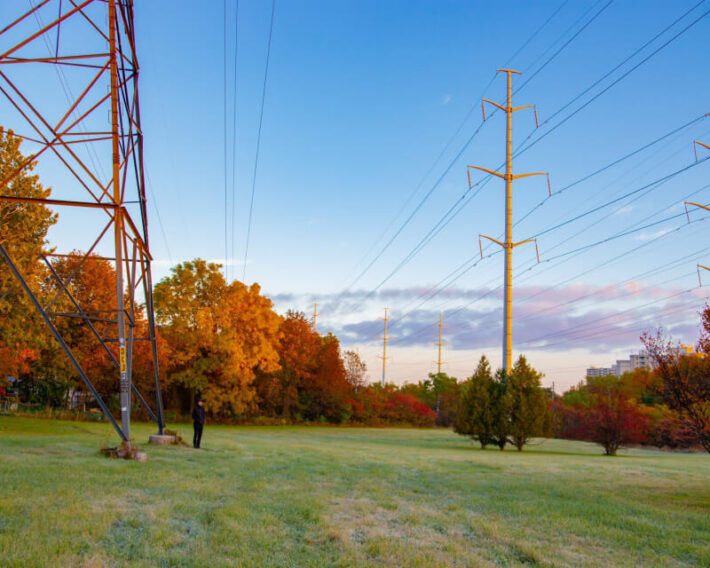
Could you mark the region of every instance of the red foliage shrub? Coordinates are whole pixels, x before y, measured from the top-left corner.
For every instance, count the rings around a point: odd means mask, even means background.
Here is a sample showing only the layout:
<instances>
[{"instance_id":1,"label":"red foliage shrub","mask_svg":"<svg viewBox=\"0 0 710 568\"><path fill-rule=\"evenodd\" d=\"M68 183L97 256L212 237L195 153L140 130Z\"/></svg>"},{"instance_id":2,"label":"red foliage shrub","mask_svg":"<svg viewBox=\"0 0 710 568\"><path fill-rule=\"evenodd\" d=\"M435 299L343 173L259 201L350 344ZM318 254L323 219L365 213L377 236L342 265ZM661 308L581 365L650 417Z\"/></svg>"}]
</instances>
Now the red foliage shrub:
<instances>
[{"instance_id":1,"label":"red foliage shrub","mask_svg":"<svg viewBox=\"0 0 710 568\"><path fill-rule=\"evenodd\" d=\"M555 400L550 403L555 437L596 442L602 445L607 455L615 455L619 447L631 443L643 443L647 441L646 435L649 425L649 419L641 408L623 396L620 391L612 389L605 393L596 395L594 406L574 406L565 404L563 400Z\"/></svg>"},{"instance_id":2,"label":"red foliage shrub","mask_svg":"<svg viewBox=\"0 0 710 568\"><path fill-rule=\"evenodd\" d=\"M402 422L418 426L434 426L436 418L436 413L426 405L420 402L413 395L397 393L390 397L385 404L386 414L387 418L393 422Z\"/></svg>"},{"instance_id":3,"label":"red foliage shrub","mask_svg":"<svg viewBox=\"0 0 710 568\"><path fill-rule=\"evenodd\" d=\"M641 443L645 441L645 431L647 424L647 418L638 409L636 405L627 400L617 391L610 391L607 395L600 398L597 406L586 413L584 422L586 427L586 434L589 440L601 444L604 448L606 455L615 455L618 448L629 443Z\"/></svg>"}]
</instances>

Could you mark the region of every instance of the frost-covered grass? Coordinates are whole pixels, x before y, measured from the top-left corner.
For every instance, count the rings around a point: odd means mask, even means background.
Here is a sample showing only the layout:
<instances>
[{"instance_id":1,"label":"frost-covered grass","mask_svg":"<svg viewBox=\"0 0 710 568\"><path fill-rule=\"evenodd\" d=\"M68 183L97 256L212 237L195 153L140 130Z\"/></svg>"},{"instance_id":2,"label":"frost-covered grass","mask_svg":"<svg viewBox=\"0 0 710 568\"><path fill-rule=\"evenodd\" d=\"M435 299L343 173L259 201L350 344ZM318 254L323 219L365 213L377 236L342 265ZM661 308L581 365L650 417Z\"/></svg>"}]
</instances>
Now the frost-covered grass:
<instances>
[{"instance_id":1,"label":"frost-covered grass","mask_svg":"<svg viewBox=\"0 0 710 568\"><path fill-rule=\"evenodd\" d=\"M476 449L468 440L444 430L320 428L312 427L206 427L202 449L144 446L149 455L147 464L106 459L97 454L100 446L115 439L109 425L0 417L0 566L359 566L710 566L710 455L624 450L616 459L602 456L599 446L556 440L540 441L523 452ZM134 438L142 444L154 428L134 423Z\"/></svg>"}]
</instances>

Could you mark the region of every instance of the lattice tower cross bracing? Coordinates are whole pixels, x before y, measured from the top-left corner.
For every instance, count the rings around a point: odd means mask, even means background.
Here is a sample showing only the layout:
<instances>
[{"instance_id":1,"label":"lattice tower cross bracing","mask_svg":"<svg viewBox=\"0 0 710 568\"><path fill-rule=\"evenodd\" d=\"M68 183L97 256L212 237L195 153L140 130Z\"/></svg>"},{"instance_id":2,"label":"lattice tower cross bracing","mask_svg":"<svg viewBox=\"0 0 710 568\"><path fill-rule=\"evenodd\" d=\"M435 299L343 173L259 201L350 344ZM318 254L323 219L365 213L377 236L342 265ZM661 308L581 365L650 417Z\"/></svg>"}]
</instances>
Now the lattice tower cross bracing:
<instances>
[{"instance_id":1,"label":"lattice tower cross bracing","mask_svg":"<svg viewBox=\"0 0 710 568\"><path fill-rule=\"evenodd\" d=\"M17 257L15 242L0 242L0 254L70 360L75 371L122 439L130 442L131 396L135 396L163 433L164 424L152 293L151 256L149 246L138 76L132 0L86 0L67 3L56 0L42 0L15 16L0 32L0 92L3 120L33 151L19 168L0 180L0 203L13 203L18 207L45 206L59 210L58 226L72 222L56 245L59 251L43 251L37 262L43 263L51 280L51 294L37 289L20 268L29 260ZM60 317L83 323L115 370L121 410L121 424L115 420L93 382L72 351L71 341L63 336ZM96 261L109 261L115 272L115 295L108 305L86 307L86 302L71 284L83 266ZM132 382L134 342L149 341L153 368L154 404L150 404ZM13 194L13 181L26 173L36 162L55 177L42 179L52 184L58 195L43 199ZM58 80L67 102L58 94L47 97L48 87ZM69 273L57 269L58 258L74 262Z\"/></svg>"}]
</instances>

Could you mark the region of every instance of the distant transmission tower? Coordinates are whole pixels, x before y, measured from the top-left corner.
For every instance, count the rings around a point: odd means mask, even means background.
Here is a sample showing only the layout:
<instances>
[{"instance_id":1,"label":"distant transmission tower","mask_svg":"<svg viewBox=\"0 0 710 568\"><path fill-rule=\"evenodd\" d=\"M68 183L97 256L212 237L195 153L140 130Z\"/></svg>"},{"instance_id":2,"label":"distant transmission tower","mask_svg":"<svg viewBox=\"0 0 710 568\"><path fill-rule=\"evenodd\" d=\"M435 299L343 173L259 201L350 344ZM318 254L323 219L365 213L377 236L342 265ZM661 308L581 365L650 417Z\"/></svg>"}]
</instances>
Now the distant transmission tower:
<instances>
[{"instance_id":1,"label":"distant transmission tower","mask_svg":"<svg viewBox=\"0 0 710 568\"><path fill-rule=\"evenodd\" d=\"M58 244L65 253L43 254L35 261L46 264L56 295L48 300L30 286L10 253L16 243L0 244L0 253L117 433L125 441L130 441L131 394L136 396L163 434L164 425L156 342L143 155L133 4L132 0L44 0L30 3L30 9L9 21L0 32L0 110L2 121L30 146L32 154L18 169L0 179L0 201L62 208L66 215L59 216L59 225L66 225ZM84 323L115 368L120 403L121 425L117 423L55 323L62 316ZM52 264L57 257L71 257L83 265L99 258L111 262L115 270L115 295L110 304L93 311L86 310ZM63 198L39 199L13 195L13 181L35 161L52 174L51 184ZM132 383L132 364L134 341L150 341L155 385L155 406L154 410ZM144 301L148 333L137 338L137 317ZM56 308L59 298L72 309L59 313Z\"/></svg>"},{"instance_id":2,"label":"distant transmission tower","mask_svg":"<svg viewBox=\"0 0 710 568\"><path fill-rule=\"evenodd\" d=\"M444 363L442 360L442 347L448 343L442 341L442 328L444 325L442 321L443 314L440 311L440 316L438 325L438 342L433 344L438 346L438 359L435 363L437 364L437 373L441 373L441 368Z\"/></svg>"},{"instance_id":3,"label":"distant transmission tower","mask_svg":"<svg viewBox=\"0 0 710 568\"><path fill-rule=\"evenodd\" d=\"M313 331L316 332L317 332L317 314L318 316L317 307L317 303L314 303L313 322Z\"/></svg>"},{"instance_id":4,"label":"distant transmission tower","mask_svg":"<svg viewBox=\"0 0 710 568\"><path fill-rule=\"evenodd\" d=\"M709 206L693 202L685 202L685 206L686 214L689 224L690 220L688 209L688 205L690 205L710 211L710 207ZM709 150L710 150L710 145L705 143L695 140L693 145L695 154L695 158L696 162L698 161L697 148L699 146L701 146ZM710 267L706 266L707 265L698 264L697 267L699 286L702 287L702 282L700 274L700 268L710 271ZM710 113L707 115L710 116Z\"/></svg>"},{"instance_id":5,"label":"distant transmission tower","mask_svg":"<svg viewBox=\"0 0 710 568\"><path fill-rule=\"evenodd\" d=\"M512 365L512 249L527 242L535 242L537 252L537 243L535 239L528 239L517 243L513 243L512 228L512 205L513 201L512 188L514 180L531 176L542 175L548 176L548 190L551 194L549 183L549 175L545 172L538 172L513 175L512 170L512 116L514 112L529 108L535 109L534 105L527 105L515 108L512 105L512 74L521 74L517 71L506 69L498 69L497 72L503 72L507 74L507 104L503 106L493 101L483 99L482 105L483 119L486 120L484 103L489 103L507 114L506 157L506 170L504 174L479 166L469 166L467 167L480 170L504 179L506 183L505 204L505 241L503 242L486 235L479 235L479 246L483 257L482 246L480 242L481 237L486 238L503 247L505 252L504 271L504 314L503 337L503 353L502 362L504 370L510 370ZM469 177L469 188L471 185L470 170L467 170ZM537 114L535 110L535 117L537 126Z\"/></svg>"},{"instance_id":6,"label":"distant transmission tower","mask_svg":"<svg viewBox=\"0 0 710 568\"><path fill-rule=\"evenodd\" d=\"M394 338L387 336L388 310L388 308L385 308L384 323L384 333L383 337L378 338L383 340L383 355L377 357L382 359L383 363L382 370L382 379L381 384L384 389L386 381L386 361L388 358L386 352L387 342Z\"/></svg>"}]
</instances>

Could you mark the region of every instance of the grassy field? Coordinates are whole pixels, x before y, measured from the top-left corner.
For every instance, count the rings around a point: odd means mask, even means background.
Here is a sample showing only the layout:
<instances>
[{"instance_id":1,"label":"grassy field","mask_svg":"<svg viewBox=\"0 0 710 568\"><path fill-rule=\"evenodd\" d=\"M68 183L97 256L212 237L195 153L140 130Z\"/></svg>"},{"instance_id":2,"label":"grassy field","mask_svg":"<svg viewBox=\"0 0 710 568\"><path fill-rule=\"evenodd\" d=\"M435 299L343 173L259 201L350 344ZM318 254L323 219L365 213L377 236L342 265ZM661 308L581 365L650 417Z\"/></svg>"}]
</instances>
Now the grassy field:
<instances>
[{"instance_id":1,"label":"grassy field","mask_svg":"<svg viewBox=\"0 0 710 568\"><path fill-rule=\"evenodd\" d=\"M0 416L0 566L315 566L710 566L710 455L630 450L615 458L604 457L595 445L551 440L537 443L524 452L476 449L469 441L446 430L348 429L304 427L206 427L202 449L149 446L147 464L102 458L97 449L115 438L106 424L51 421ZM153 427L134 424L135 440L145 441Z\"/></svg>"}]
</instances>

